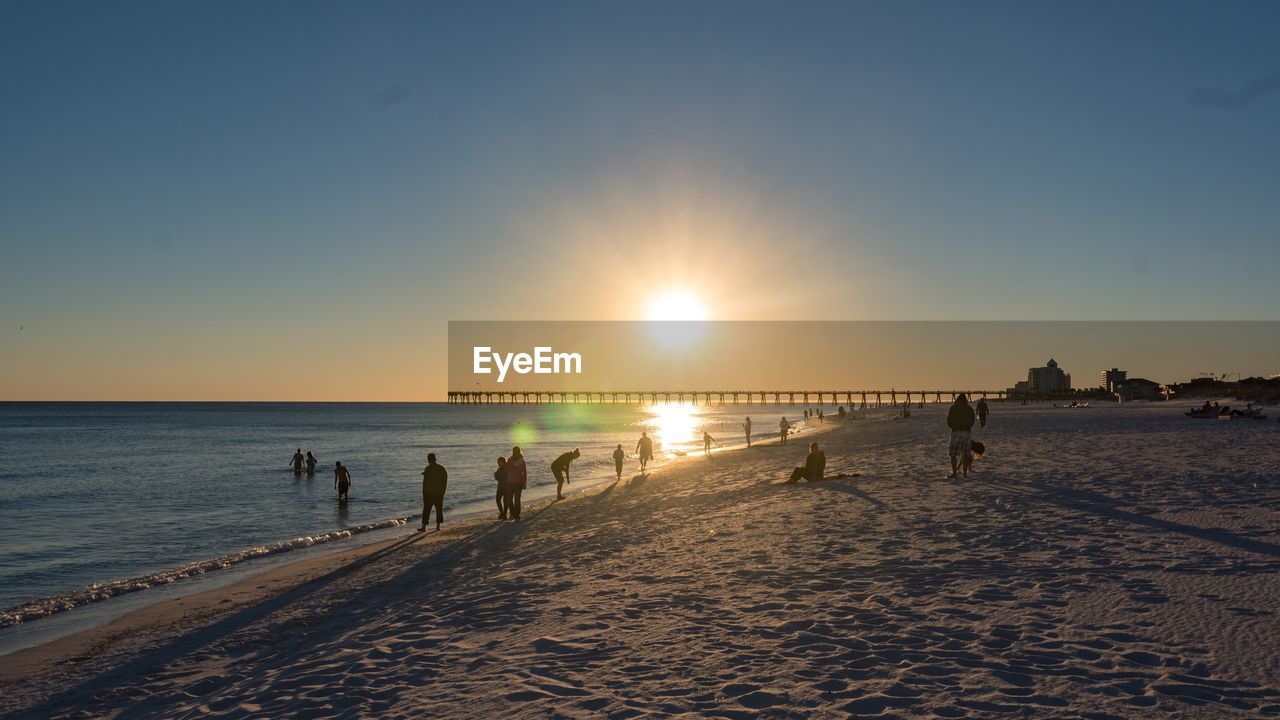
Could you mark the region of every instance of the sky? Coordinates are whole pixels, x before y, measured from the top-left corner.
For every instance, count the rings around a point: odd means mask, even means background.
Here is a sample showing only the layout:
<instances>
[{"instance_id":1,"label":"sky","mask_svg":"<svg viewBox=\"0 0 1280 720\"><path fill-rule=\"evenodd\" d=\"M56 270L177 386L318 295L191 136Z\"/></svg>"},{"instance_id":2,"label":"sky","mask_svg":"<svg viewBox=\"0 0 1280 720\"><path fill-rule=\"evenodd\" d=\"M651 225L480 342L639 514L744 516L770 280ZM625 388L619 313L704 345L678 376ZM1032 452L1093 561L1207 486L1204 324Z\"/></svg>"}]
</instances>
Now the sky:
<instances>
[{"instance_id":1,"label":"sky","mask_svg":"<svg viewBox=\"0 0 1280 720\"><path fill-rule=\"evenodd\" d=\"M312 2L11 2L0 7L0 399L430 400L444 397L448 320L642 320L652 300L672 290L696 294L713 320L1187 320L1276 319L1280 172L1280 4L1272 2L546 2L542 3Z\"/></svg>"}]
</instances>

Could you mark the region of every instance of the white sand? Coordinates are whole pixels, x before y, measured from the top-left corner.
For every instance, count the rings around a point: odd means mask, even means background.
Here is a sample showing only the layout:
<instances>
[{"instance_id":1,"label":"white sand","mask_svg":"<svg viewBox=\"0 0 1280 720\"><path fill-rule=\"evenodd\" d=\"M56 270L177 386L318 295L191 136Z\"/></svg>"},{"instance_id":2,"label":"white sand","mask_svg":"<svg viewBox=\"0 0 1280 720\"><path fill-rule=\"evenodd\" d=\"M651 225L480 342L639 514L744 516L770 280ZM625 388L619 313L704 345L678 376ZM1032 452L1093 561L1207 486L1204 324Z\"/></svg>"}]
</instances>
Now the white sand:
<instances>
[{"instance_id":1,"label":"white sand","mask_svg":"<svg viewBox=\"0 0 1280 720\"><path fill-rule=\"evenodd\" d=\"M803 456L803 445L762 447L686 462L560 503L529 510L520 524L477 523L329 558L212 596L172 604L60 645L0 658L0 710L30 717L496 717L689 715L725 717L897 716L1280 717L1280 423L1189 421L1175 405L1136 405L1069 410L994 406L992 426L977 434L990 449L968 482L944 482L946 440L939 407L905 421L855 420L822 437L832 471L853 470L863 477L797 486L776 485Z\"/></svg>"}]
</instances>

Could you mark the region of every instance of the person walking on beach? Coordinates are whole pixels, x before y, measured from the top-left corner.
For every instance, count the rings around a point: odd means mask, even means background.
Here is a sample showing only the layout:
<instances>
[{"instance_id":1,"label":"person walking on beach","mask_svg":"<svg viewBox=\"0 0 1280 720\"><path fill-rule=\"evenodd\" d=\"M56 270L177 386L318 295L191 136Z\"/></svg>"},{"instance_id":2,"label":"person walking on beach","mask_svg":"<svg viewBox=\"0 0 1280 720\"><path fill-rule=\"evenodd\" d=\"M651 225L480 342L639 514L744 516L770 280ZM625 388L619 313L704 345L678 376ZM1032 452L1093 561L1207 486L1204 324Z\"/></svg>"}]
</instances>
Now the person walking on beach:
<instances>
[{"instance_id":1,"label":"person walking on beach","mask_svg":"<svg viewBox=\"0 0 1280 720\"><path fill-rule=\"evenodd\" d=\"M989 411L986 399L982 397L977 403L975 408L980 427L986 428L985 427Z\"/></svg>"},{"instance_id":2,"label":"person walking on beach","mask_svg":"<svg viewBox=\"0 0 1280 720\"><path fill-rule=\"evenodd\" d=\"M809 482L816 482L824 479L826 459L824 452L820 450L818 443L810 443L808 454L804 466L795 467L787 483L792 484L797 483L802 477Z\"/></svg>"},{"instance_id":3,"label":"person walking on beach","mask_svg":"<svg viewBox=\"0 0 1280 720\"><path fill-rule=\"evenodd\" d=\"M612 455L615 466L617 480L621 480L622 476L625 453L620 443L618 444Z\"/></svg>"},{"instance_id":4,"label":"person walking on beach","mask_svg":"<svg viewBox=\"0 0 1280 720\"><path fill-rule=\"evenodd\" d=\"M704 451L704 455L708 457L711 455L711 447L715 440L705 429L703 436Z\"/></svg>"},{"instance_id":5,"label":"person walking on beach","mask_svg":"<svg viewBox=\"0 0 1280 720\"><path fill-rule=\"evenodd\" d=\"M652 439L647 436L647 432L642 431L642 435L637 444L637 452L639 456L641 473L645 472L648 463L653 457L653 444Z\"/></svg>"},{"instance_id":6,"label":"person walking on beach","mask_svg":"<svg viewBox=\"0 0 1280 720\"><path fill-rule=\"evenodd\" d=\"M750 448L751 446L751 433L752 423L751 418L747 416L744 423L743 427L745 434L747 447Z\"/></svg>"},{"instance_id":7,"label":"person walking on beach","mask_svg":"<svg viewBox=\"0 0 1280 720\"><path fill-rule=\"evenodd\" d=\"M315 469L317 465L318 461L311 451L307 451L305 460L306 468L306 474L310 476L315 474Z\"/></svg>"},{"instance_id":8,"label":"person walking on beach","mask_svg":"<svg viewBox=\"0 0 1280 720\"><path fill-rule=\"evenodd\" d=\"M519 521L521 516L522 502L522 492L527 484L527 468L520 446L513 446L511 456L507 459L506 476L506 481L509 490L508 501L508 513L513 521Z\"/></svg>"},{"instance_id":9,"label":"person walking on beach","mask_svg":"<svg viewBox=\"0 0 1280 720\"><path fill-rule=\"evenodd\" d=\"M578 447L572 451L565 453L560 456L552 463L551 468L557 483L557 500L564 499L561 490L564 484L569 481L569 470L571 462L581 456Z\"/></svg>"},{"instance_id":10,"label":"person walking on beach","mask_svg":"<svg viewBox=\"0 0 1280 720\"><path fill-rule=\"evenodd\" d=\"M783 416L779 424L780 432L780 444L785 445L791 426L787 419Z\"/></svg>"},{"instance_id":11,"label":"person walking on beach","mask_svg":"<svg viewBox=\"0 0 1280 720\"><path fill-rule=\"evenodd\" d=\"M305 458L300 447L298 448L291 460L291 464L295 475L301 475L303 471L303 465Z\"/></svg>"},{"instance_id":12,"label":"person walking on beach","mask_svg":"<svg viewBox=\"0 0 1280 720\"><path fill-rule=\"evenodd\" d=\"M436 529L439 530L443 520L443 500L447 488L448 476L446 468L436 462L436 457L435 453L429 453L427 459L428 463L422 474L423 479L422 484L423 508L422 523L418 531L425 531L431 515L432 507L436 512Z\"/></svg>"},{"instance_id":13,"label":"person walking on beach","mask_svg":"<svg viewBox=\"0 0 1280 720\"><path fill-rule=\"evenodd\" d=\"M349 488L352 482L350 473L348 468L343 465L341 461L337 461L335 467L335 473L334 486L338 491L338 499L340 503L347 501Z\"/></svg>"},{"instance_id":14,"label":"person walking on beach","mask_svg":"<svg viewBox=\"0 0 1280 720\"><path fill-rule=\"evenodd\" d=\"M493 474L496 485L495 501L498 509L500 521L507 518L509 505L510 489L507 483L507 459L500 455L497 459L497 469Z\"/></svg>"},{"instance_id":15,"label":"person walking on beach","mask_svg":"<svg viewBox=\"0 0 1280 720\"><path fill-rule=\"evenodd\" d=\"M967 477L971 462L971 430L975 420L975 413L968 403L966 394L960 393L950 408L946 420L947 424L951 431L949 449L951 468L951 473L947 478L955 478L958 470Z\"/></svg>"}]
</instances>

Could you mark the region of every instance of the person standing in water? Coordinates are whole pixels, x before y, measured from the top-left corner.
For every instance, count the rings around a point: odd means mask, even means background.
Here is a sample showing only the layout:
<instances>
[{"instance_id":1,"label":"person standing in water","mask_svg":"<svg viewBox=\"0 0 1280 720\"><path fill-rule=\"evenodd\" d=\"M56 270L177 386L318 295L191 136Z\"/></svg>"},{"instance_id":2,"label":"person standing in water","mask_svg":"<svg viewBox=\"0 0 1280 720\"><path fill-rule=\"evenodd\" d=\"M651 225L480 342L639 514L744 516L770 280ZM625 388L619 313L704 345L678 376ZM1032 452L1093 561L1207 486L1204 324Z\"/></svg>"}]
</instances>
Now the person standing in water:
<instances>
[{"instance_id":1,"label":"person standing in water","mask_svg":"<svg viewBox=\"0 0 1280 720\"><path fill-rule=\"evenodd\" d=\"M306 468L306 475L314 475L318 461L311 451L307 451L305 460Z\"/></svg>"},{"instance_id":2,"label":"person standing in water","mask_svg":"<svg viewBox=\"0 0 1280 720\"><path fill-rule=\"evenodd\" d=\"M787 419L783 416L779 424L780 432L780 444L785 445L791 426Z\"/></svg>"},{"instance_id":3,"label":"person standing in water","mask_svg":"<svg viewBox=\"0 0 1280 720\"><path fill-rule=\"evenodd\" d=\"M301 475L303 471L303 465L305 458L300 447L298 448L291 460L291 464L295 475Z\"/></svg>"},{"instance_id":4,"label":"person standing in water","mask_svg":"<svg viewBox=\"0 0 1280 720\"><path fill-rule=\"evenodd\" d=\"M752 423L751 418L747 416L744 423L743 427L745 434L747 448L751 448L751 433Z\"/></svg>"},{"instance_id":5,"label":"person standing in water","mask_svg":"<svg viewBox=\"0 0 1280 720\"><path fill-rule=\"evenodd\" d=\"M615 465L616 474L617 480L621 481L623 469L623 465L625 458L625 453L620 443L618 444L612 455Z\"/></svg>"},{"instance_id":6,"label":"person standing in water","mask_svg":"<svg viewBox=\"0 0 1280 720\"><path fill-rule=\"evenodd\" d=\"M499 456L497 459L497 469L493 474L496 485L496 490L495 501L498 509L500 521L507 518L509 505L510 489L506 481L507 477L507 461L505 457Z\"/></svg>"},{"instance_id":7,"label":"person standing in water","mask_svg":"<svg viewBox=\"0 0 1280 720\"><path fill-rule=\"evenodd\" d=\"M343 465L341 461L337 461L335 467L334 487L338 490L338 498L339 502L346 502L348 498L348 492L352 481L349 469Z\"/></svg>"},{"instance_id":8,"label":"person standing in water","mask_svg":"<svg viewBox=\"0 0 1280 720\"><path fill-rule=\"evenodd\" d=\"M957 396L955 401L949 410L946 421L951 431L949 446L951 473L947 478L955 478L958 471L962 471L966 478L971 462L971 430L975 420L975 413L968 403L966 394L962 393Z\"/></svg>"},{"instance_id":9,"label":"person standing in water","mask_svg":"<svg viewBox=\"0 0 1280 720\"><path fill-rule=\"evenodd\" d=\"M513 521L519 521L521 516L522 502L521 498L523 489L527 486L527 468L520 446L513 446L511 455L507 461L507 472L506 481L509 489L508 504L509 515Z\"/></svg>"},{"instance_id":10,"label":"person standing in water","mask_svg":"<svg viewBox=\"0 0 1280 720\"><path fill-rule=\"evenodd\" d=\"M987 419L989 413L989 409L985 398L981 398L977 403L975 408L980 427L985 427Z\"/></svg>"},{"instance_id":11,"label":"person standing in water","mask_svg":"<svg viewBox=\"0 0 1280 720\"><path fill-rule=\"evenodd\" d=\"M558 457L551 465L551 469L557 483L557 500L564 499L561 490L564 484L569 481L569 470L571 462L581 456L578 447L572 451L565 453Z\"/></svg>"},{"instance_id":12,"label":"person standing in water","mask_svg":"<svg viewBox=\"0 0 1280 720\"><path fill-rule=\"evenodd\" d=\"M422 473L423 480L422 485L423 507L422 523L419 529L420 533L425 530L431 515L432 507L436 512L436 529L439 530L443 520L443 502L448 480L448 473L444 466L437 464L435 453L429 453L427 458L428 462Z\"/></svg>"},{"instance_id":13,"label":"person standing in water","mask_svg":"<svg viewBox=\"0 0 1280 720\"><path fill-rule=\"evenodd\" d=\"M709 457L711 453L711 447L713 442L715 442L713 437L708 432L704 430L703 438L704 450L704 455Z\"/></svg>"},{"instance_id":14,"label":"person standing in water","mask_svg":"<svg viewBox=\"0 0 1280 720\"><path fill-rule=\"evenodd\" d=\"M648 463L653 457L653 444L652 439L647 436L647 432L642 431L642 435L637 444L637 452L639 456L641 473L645 472Z\"/></svg>"}]
</instances>

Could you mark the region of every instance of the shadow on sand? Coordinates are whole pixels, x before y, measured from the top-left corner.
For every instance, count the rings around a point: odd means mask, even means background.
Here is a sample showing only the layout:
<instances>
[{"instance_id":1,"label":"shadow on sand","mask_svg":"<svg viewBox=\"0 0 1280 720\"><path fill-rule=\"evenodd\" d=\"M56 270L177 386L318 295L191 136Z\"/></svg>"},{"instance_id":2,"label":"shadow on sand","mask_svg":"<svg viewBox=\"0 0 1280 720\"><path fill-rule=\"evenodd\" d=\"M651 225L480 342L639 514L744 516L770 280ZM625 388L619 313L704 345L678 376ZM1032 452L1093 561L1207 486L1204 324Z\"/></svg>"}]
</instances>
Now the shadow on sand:
<instances>
[{"instance_id":1,"label":"shadow on sand","mask_svg":"<svg viewBox=\"0 0 1280 720\"><path fill-rule=\"evenodd\" d=\"M1260 554L1280 557L1280 545L1251 539L1225 530L1213 528L1203 528L1123 510L1118 507L1119 502L1105 495L1090 491L1038 482L1032 482L1025 485L1012 485L986 482L981 484L1002 491L1042 500L1063 507L1140 525L1160 531L1176 533Z\"/></svg>"}]
</instances>

